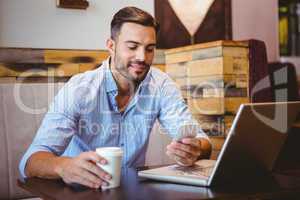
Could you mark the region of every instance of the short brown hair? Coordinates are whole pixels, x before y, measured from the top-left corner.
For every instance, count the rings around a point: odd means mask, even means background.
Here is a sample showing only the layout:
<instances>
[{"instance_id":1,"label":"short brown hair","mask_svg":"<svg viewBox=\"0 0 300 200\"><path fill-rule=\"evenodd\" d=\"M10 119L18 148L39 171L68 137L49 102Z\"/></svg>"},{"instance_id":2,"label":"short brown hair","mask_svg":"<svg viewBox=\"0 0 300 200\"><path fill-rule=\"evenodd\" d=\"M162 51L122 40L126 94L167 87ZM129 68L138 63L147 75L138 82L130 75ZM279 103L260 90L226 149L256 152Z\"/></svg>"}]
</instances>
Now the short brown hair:
<instances>
[{"instance_id":1,"label":"short brown hair","mask_svg":"<svg viewBox=\"0 0 300 200\"><path fill-rule=\"evenodd\" d=\"M159 29L159 25L157 21L148 13L147 12L135 7L127 7L120 9L114 16L111 22L111 38L114 40L119 33L123 24L127 22L135 23L140 25L149 26L154 28L157 33Z\"/></svg>"}]
</instances>

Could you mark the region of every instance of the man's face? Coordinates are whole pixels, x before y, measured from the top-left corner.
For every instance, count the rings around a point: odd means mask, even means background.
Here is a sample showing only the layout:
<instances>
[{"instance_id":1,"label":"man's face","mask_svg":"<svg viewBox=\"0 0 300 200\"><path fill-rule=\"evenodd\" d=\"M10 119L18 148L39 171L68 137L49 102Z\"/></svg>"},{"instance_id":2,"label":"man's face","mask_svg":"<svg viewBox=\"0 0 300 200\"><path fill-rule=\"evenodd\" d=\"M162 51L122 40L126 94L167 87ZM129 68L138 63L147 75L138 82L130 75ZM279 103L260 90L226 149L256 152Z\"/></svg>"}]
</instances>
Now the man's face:
<instances>
[{"instance_id":1,"label":"man's face","mask_svg":"<svg viewBox=\"0 0 300 200\"><path fill-rule=\"evenodd\" d=\"M112 70L116 70L117 73L127 80L135 82L139 82L143 80L149 70L153 60L156 43L156 33L154 28L133 23L124 23L122 26L119 34L114 41L110 41L113 43L111 50L111 54L113 61Z\"/></svg>"}]
</instances>

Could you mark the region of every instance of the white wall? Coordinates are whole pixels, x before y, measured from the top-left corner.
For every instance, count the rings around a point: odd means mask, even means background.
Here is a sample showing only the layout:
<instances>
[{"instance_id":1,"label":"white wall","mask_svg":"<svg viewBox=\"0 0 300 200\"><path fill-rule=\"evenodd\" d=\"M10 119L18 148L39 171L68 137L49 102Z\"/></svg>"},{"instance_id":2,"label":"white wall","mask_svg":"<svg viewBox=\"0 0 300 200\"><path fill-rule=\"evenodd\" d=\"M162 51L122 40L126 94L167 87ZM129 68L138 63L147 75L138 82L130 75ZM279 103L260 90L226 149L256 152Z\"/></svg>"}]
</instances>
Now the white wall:
<instances>
[{"instance_id":1,"label":"white wall","mask_svg":"<svg viewBox=\"0 0 300 200\"><path fill-rule=\"evenodd\" d=\"M0 46L5 47L22 47L45 48L84 49L105 49L105 41L109 34L109 24L114 13L120 8L127 5L132 5L143 8L153 15L154 11L154 4L153 0L89 0L90 6L87 10L78 10L62 9L56 8L55 0L0 0ZM266 42L268 53L268 57L270 61L278 60L279 55L277 25L277 0L232 0L233 32L233 39L238 40L253 38L261 39Z\"/></svg>"},{"instance_id":2,"label":"white wall","mask_svg":"<svg viewBox=\"0 0 300 200\"><path fill-rule=\"evenodd\" d=\"M152 14L154 13L154 4L152 0L89 0L90 5L87 10L77 10L56 8L56 0L0 0L0 46L5 47L21 47L44 48L83 49L105 49L105 40L110 36L110 28L109 24L114 13L122 7L130 5L141 7Z\"/></svg>"},{"instance_id":3,"label":"white wall","mask_svg":"<svg viewBox=\"0 0 300 200\"><path fill-rule=\"evenodd\" d=\"M268 54L268 61L275 61L279 59L279 53L278 24L278 0L232 0L232 16L233 40L242 40L247 39L254 38L262 40L266 43Z\"/></svg>"}]
</instances>

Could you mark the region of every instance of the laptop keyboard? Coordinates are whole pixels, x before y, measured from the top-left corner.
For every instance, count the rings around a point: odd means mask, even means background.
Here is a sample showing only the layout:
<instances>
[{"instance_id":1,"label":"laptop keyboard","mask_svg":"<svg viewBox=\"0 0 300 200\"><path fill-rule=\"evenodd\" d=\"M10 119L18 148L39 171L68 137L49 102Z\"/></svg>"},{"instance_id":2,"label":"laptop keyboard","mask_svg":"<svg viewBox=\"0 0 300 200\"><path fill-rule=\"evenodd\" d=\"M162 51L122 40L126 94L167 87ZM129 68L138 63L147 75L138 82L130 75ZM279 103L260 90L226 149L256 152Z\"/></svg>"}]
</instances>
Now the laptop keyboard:
<instances>
[{"instance_id":1,"label":"laptop keyboard","mask_svg":"<svg viewBox=\"0 0 300 200\"><path fill-rule=\"evenodd\" d=\"M180 175L188 175L201 176L208 177L210 176L215 165L215 161L213 160L198 160L193 166L189 167L176 165L177 166L172 166L172 169L177 171L176 172Z\"/></svg>"}]
</instances>

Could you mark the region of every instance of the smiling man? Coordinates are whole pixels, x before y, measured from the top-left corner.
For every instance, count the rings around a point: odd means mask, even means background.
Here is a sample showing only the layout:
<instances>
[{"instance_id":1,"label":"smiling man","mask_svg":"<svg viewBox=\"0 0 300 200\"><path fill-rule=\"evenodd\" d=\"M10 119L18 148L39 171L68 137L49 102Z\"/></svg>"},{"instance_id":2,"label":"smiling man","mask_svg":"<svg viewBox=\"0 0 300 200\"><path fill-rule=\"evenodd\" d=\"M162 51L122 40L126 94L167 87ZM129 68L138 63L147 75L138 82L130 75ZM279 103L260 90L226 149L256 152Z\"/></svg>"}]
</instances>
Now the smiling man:
<instances>
[{"instance_id":1,"label":"smiling man","mask_svg":"<svg viewBox=\"0 0 300 200\"><path fill-rule=\"evenodd\" d=\"M104 164L108 161L94 153L97 147L113 146L122 147L124 152L122 167L132 167L144 165L145 155L151 130L157 118L169 135L174 138L179 135L182 127L189 125L198 126L192 117L179 91L172 80L164 73L157 69L151 67L154 55L158 25L151 15L135 7L127 7L122 9L115 14L111 23L111 38L107 40L107 47L111 57L103 62L99 68L74 76L58 93L49 108L33 142L22 158L19 168L23 177L61 178L67 183L78 183L93 188L107 185L113 174L108 174L95 164L99 162ZM191 138L184 138L179 141L174 141L168 145L166 153L180 165L192 165L196 160L209 157L211 146L205 134L197 127L197 137Z\"/></svg>"}]
</instances>

